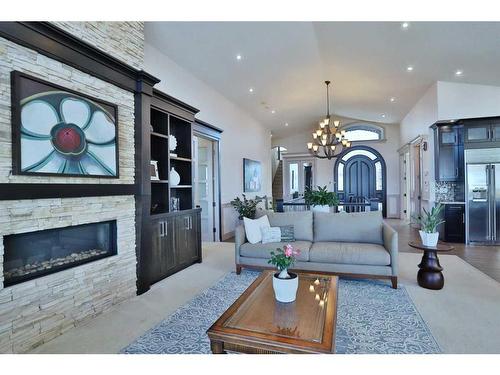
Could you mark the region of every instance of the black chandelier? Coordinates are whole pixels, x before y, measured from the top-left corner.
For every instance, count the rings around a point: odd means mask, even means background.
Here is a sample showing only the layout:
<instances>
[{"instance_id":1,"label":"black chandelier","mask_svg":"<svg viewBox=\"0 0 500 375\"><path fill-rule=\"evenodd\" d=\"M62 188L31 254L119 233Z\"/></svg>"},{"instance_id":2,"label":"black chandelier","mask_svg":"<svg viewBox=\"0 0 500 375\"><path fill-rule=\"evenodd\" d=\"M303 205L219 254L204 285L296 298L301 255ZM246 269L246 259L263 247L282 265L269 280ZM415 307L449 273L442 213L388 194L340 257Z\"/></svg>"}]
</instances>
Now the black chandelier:
<instances>
[{"instance_id":1,"label":"black chandelier","mask_svg":"<svg viewBox=\"0 0 500 375\"><path fill-rule=\"evenodd\" d=\"M329 87L330 81L325 81L327 89L327 111L326 118L319 123L319 127L316 131L312 133L313 138L312 142L307 143L307 147L310 153L314 156L321 159L331 159L339 155L344 149L348 148L352 145L345 136L346 134L345 130L340 130L340 121L336 120L332 121L329 110L330 109L329 102ZM322 150L322 154L320 154L320 149Z\"/></svg>"}]
</instances>

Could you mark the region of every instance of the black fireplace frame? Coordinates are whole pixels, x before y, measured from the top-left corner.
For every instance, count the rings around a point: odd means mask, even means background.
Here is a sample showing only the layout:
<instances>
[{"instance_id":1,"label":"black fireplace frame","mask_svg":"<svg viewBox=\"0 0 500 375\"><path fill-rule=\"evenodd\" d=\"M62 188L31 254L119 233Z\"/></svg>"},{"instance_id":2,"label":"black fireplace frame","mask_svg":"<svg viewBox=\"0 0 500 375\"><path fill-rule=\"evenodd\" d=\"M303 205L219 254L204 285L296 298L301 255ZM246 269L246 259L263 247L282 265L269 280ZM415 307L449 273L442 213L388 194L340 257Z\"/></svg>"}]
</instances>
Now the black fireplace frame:
<instances>
[{"instance_id":1,"label":"black fireplace frame","mask_svg":"<svg viewBox=\"0 0 500 375\"><path fill-rule=\"evenodd\" d=\"M55 232L67 228L73 228L82 227L99 224L110 224L110 251L106 253L89 258L80 260L59 266L55 266L48 270L39 271L37 273L20 276L12 277L8 279L5 279L5 273L3 274L4 278L3 283L4 288L15 285L35 279L36 279L65 270L76 267L103 259L115 256L118 254L117 243L117 220L110 220L106 221L103 221L88 223L56 228L22 233L12 234L3 236L4 250L4 258L5 256L5 241L7 237L14 236L23 236L32 235L41 232Z\"/></svg>"}]
</instances>

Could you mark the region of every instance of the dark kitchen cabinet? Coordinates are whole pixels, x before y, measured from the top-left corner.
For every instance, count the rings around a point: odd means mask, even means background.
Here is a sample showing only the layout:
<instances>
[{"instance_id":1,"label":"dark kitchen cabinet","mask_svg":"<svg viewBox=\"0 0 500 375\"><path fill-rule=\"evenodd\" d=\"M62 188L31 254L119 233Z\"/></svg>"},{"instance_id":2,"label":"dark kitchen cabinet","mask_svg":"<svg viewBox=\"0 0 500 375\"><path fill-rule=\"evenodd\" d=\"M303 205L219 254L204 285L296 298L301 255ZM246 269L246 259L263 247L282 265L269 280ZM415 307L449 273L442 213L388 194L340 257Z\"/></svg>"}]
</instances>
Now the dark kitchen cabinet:
<instances>
[{"instance_id":1,"label":"dark kitchen cabinet","mask_svg":"<svg viewBox=\"0 0 500 375\"><path fill-rule=\"evenodd\" d=\"M446 126L437 126L435 129L435 177L437 181L444 182L456 182L464 180L464 166L463 157L464 153L463 144L463 127L459 126Z\"/></svg>"},{"instance_id":2,"label":"dark kitchen cabinet","mask_svg":"<svg viewBox=\"0 0 500 375\"><path fill-rule=\"evenodd\" d=\"M445 224L444 222L445 240L446 242L465 243L465 204L445 204L444 215Z\"/></svg>"},{"instance_id":3,"label":"dark kitchen cabinet","mask_svg":"<svg viewBox=\"0 0 500 375\"><path fill-rule=\"evenodd\" d=\"M464 120L465 128L465 137L464 142L467 148L472 148L495 147L500 146L500 121L497 119L475 119L473 120Z\"/></svg>"},{"instance_id":4,"label":"dark kitchen cabinet","mask_svg":"<svg viewBox=\"0 0 500 375\"><path fill-rule=\"evenodd\" d=\"M152 220L152 240L151 253L153 261L150 268L150 277L151 283L159 281L172 274L197 262L201 262L201 234L200 209L195 209L169 214Z\"/></svg>"}]
</instances>

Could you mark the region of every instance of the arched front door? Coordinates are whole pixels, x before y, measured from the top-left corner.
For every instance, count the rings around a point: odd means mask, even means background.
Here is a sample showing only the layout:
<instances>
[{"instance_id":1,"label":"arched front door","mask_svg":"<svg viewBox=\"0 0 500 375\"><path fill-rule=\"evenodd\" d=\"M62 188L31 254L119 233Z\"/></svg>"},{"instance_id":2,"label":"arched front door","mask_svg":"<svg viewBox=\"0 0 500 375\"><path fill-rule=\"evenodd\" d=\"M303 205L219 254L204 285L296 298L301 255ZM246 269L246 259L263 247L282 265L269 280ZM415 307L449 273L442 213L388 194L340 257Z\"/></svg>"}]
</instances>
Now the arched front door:
<instances>
[{"instance_id":1,"label":"arched front door","mask_svg":"<svg viewBox=\"0 0 500 375\"><path fill-rule=\"evenodd\" d=\"M350 197L364 197L370 200L377 200L379 203L379 207L383 212L384 218L386 215L386 169L385 162L381 155L375 150L366 146L355 146L348 149L338 156L336 161L334 170L335 190L341 201L349 201Z\"/></svg>"}]
</instances>

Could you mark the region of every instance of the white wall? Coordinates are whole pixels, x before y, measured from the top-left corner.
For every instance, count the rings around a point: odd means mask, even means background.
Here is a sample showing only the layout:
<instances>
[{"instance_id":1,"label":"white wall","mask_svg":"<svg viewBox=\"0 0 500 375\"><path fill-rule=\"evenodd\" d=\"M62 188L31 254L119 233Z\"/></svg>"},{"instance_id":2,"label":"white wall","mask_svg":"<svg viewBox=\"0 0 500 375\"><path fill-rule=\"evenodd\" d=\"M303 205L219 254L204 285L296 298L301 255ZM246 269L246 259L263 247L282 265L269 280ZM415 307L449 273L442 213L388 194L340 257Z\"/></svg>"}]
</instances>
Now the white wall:
<instances>
[{"instance_id":1,"label":"white wall","mask_svg":"<svg viewBox=\"0 0 500 375\"><path fill-rule=\"evenodd\" d=\"M145 44L144 69L162 80L156 87L160 90L199 109L198 118L211 124L223 130L220 146L221 182L221 195L222 217L221 233L223 239L231 237L235 226L238 222L237 214L228 202L243 193L243 158L262 161L263 187L261 192L247 194L248 198L257 195L272 195L271 164L271 142L270 131L265 128L247 113L221 94L194 76L151 45Z\"/></svg>"},{"instance_id":2,"label":"white wall","mask_svg":"<svg viewBox=\"0 0 500 375\"><path fill-rule=\"evenodd\" d=\"M428 135L429 134L429 127L437 121L438 117L438 103L437 99L438 95L437 83L431 86L422 97L408 113L403 119L400 125L400 147L418 136L423 134Z\"/></svg>"},{"instance_id":3,"label":"white wall","mask_svg":"<svg viewBox=\"0 0 500 375\"><path fill-rule=\"evenodd\" d=\"M167 56L152 46L145 44L145 70L159 78L161 82L155 86L166 93L199 109L198 118L224 130L222 134L221 145L221 195L222 203L228 202L237 196L242 194L243 182L242 158L248 158L262 162L263 176L263 191L257 195L271 194L271 162L270 157L271 141L270 132L248 114L225 97L178 65ZM251 196L256 194L247 194Z\"/></svg>"},{"instance_id":4,"label":"white wall","mask_svg":"<svg viewBox=\"0 0 500 375\"><path fill-rule=\"evenodd\" d=\"M483 85L465 84L450 82L437 82L438 90L438 120L460 119L484 117L497 116L500 114L500 87Z\"/></svg>"},{"instance_id":5,"label":"white wall","mask_svg":"<svg viewBox=\"0 0 500 375\"><path fill-rule=\"evenodd\" d=\"M399 192L400 188L399 183L399 171L398 144L400 137L398 124L390 124L386 125L376 124L384 127L386 140L381 142L355 142L354 145L365 145L371 147L379 152L386 162L387 176L388 216L399 216ZM313 129L311 129L285 137L280 137L272 140L273 146L282 146L286 148L288 153L299 153L308 154L306 143L310 141L311 136ZM334 179L333 173L335 160L316 159L316 185L322 186L326 185L332 191Z\"/></svg>"}]
</instances>

